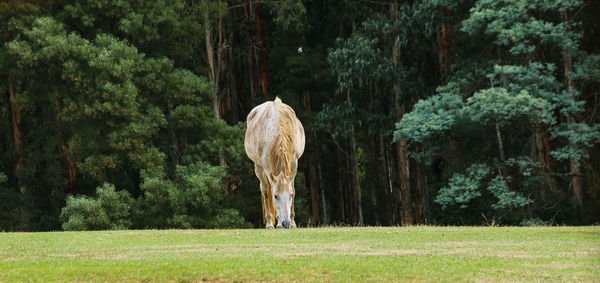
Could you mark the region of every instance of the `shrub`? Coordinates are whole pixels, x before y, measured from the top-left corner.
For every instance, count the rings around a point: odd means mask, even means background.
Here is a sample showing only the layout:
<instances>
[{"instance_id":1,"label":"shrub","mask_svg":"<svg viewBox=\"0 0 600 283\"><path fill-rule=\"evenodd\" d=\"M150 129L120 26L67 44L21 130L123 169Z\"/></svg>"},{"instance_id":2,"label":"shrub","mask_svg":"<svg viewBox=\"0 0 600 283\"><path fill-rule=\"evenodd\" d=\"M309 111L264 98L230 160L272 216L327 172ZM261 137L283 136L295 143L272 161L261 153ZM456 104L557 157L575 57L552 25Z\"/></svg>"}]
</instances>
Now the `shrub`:
<instances>
[{"instance_id":1,"label":"shrub","mask_svg":"<svg viewBox=\"0 0 600 283\"><path fill-rule=\"evenodd\" d=\"M60 218L63 222L62 226L64 230L94 230L117 229L126 229L132 226L131 218L131 208L133 203L133 199L128 192L124 191L117 192L112 184L106 183L96 189L97 198L92 198L85 196L77 196L79 197L68 196L66 205L62 210Z\"/></svg>"},{"instance_id":2,"label":"shrub","mask_svg":"<svg viewBox=\"0 0 600 283\"><path fill-rule=\"evenodd\" d=\"M220 166L212 166L202 162L178 166L175 171L176 178L170 180L161 172L144 173L144 181L141 186L144 191L144 198L142 199L140 221L145 223L142 228L225 228L244 227L248 225L236 209L223 209L224 194L221 181L225 174L224 168Z\"/></svg>"}]
</instances>

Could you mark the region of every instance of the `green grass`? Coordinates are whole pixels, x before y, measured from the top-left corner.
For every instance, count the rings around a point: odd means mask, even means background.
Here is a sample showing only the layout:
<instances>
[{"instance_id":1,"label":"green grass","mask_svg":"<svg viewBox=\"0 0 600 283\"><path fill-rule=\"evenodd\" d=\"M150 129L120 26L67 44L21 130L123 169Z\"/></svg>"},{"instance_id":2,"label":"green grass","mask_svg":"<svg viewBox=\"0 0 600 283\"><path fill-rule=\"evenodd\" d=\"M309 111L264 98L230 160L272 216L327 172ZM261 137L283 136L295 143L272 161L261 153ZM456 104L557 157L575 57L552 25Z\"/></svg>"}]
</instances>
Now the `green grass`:
<instances>
[{"instance_id":1,"label":"green grass","mask_svg":"<svg viewBox=\"0 0 600 283\"><path fill-rule=\"evenodd\" d=\"M202 280L251 281L395 281L399 280L418 281L534 281L545 280L568 281L600 281L600 227L540 227L530 228L508 227L420 227L405 228L335 228L256 230L170 230L27 233L0 233L0 281L195 281Z\"/></svg>"}]
</instances>

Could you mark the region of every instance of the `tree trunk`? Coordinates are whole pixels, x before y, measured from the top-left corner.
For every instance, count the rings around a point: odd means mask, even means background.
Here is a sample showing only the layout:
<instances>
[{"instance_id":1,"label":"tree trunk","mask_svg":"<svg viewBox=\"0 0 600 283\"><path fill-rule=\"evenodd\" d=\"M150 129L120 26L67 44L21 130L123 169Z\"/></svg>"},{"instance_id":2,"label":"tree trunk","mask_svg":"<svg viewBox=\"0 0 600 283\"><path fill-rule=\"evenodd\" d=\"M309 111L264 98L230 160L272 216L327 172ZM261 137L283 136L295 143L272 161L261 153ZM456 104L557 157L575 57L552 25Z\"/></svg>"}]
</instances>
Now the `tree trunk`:
<instances>
[{"instance_id":1,"label":"tree trunk","mask_svg":"<svg viewBox=\"0 0 600 283\"><path fill-rule=\"evenodd\" d=\"M77 194L76 187L76 165L74 161L69 152L68 146L66 142L66 138L63 133L59 133L60 139L60 148L63 166L64 170L63 177L64 190L66 194L73 195Z\"/></svg>"},{"instance_id":2,"label":"tree trunk","mask_svg":"<svg viewBox=\"0 0 600 283\"><path fill-rule=\"evenodd\" d=\"M346 186L344 187L345 199L347 200L344 205L346 213L346 218L344 222L354 224L355 216L356 212L355 207L355 199L352 194L353 184L352 174L350 160L348 153L346 153L345 164L345 170L346 174L345 182ZM350 152L349 145L349 140L346 145L346 150Z\"/></svg>"},{"instance_id":3,"label":"tree trunk","mask_svg":"<svg viewBox=\"0 0 600 283\"><path fill-rule=\"evenodd\" d=\"M542 188L540 190L540 195L545 196L548 190L552 191L556 191L556 180L550 174L552 171L550 164L551 162L551 158L549 152L549 144L547 140L548 138L541 124L537 124L534 126L535 142L537 154L537 160L540 165L540 174L543 180Z\"/></svg>"},{"instance_id":4,"label":"tree trunk","mask_svg":"<svg viewBox=\"0 0 600 283\"><path fill-rule=\"evenodd\" d=\"M269 77L268 73L266 45L264 33L264 27L262 19L262 7L261 3L257 1L255 4L256 17L257 33L257 41L259 49L260 61L260 77L263 97L267 96L269 92Z\"/></svg>"},{"instance_id":5,"label":"tree trunk","mask_svg":"<svg viewBox=\"0 0 600 283\"><path fill-rule=\"evenodd\" d=\"M323 215L322 222L320 222L324 225L328 225L330 220L329 212L328 211L328 207L325 195L325 191L322 184L324 184L322 176L322 170L319 162L316 164L318 171L318 180L319 180L318 184L321 184L320 188L321 198L321 207Z\"/></svg>"},{"instance_id":6,"label":"tree trunk","mask_svg":"<svg viewBox=\"0 0 600 283\"><path fill-rule=\"evenodd\" d=\"M453 62L453 57L451 53L451 48L453 41L452 24L448 22L444 21L440 25L440 27L437 32L438 54L441 82L442 80L443 84L447 83L446 79L451 65ZM445 8L441 8L440 13L443 16L450 17L451 13L449 9L444 7Z\"/></svg>"},{"instance_id":7,"label":"tree trunk","mask_svg":"<svg viewBox=\"0 0 600 283\"><path fill-rule=\"evenodd\" d=\"M337 196L338 204L337 202L338 212L338 216L341 220L345 222L346 221L345 210L345 201L343 185L344 178L343 177L343 168L342 159L340 154L340 150L339 149L335 152L337 153L338 173L337 192Z\"/></svg>"},{"instance_id":8,"label":"tree trunk","mask_svg":"<svg viewBox=\"0 0 600 283\"><path fill-rule=\"evenodd\" d=\"M258 84L257 63L256 48L254 31L255 29L255 15L252 3L252 0L245 0L246 27L248 42L248 58L249 70L250 86L251 98L259 98Z\"/></svg>"},{"instance_id":9,"label":"tree trunk","mask_svg":"<svg viewBox=\"0 0 600 283\"><path fill-rule=\"evenodd\" d=\"M205 45L206 45L207 60L209 67L208 77L214 88L215 95L213 99L213 107L216 119L222 119L221 114L221 97L220 78L222 58L222 43L223 37L221 33L222 25L222 18L219 19L219 32L217 50L216 55L213 44L214 38L213 40L212 29L209 16L209 10L205 8L204 15ZM226 162L223 148L220 145L218 149L219 160L220 166L226 166ZM208 0L203 0L203 3L208 7Z\"/></svg>"},{"instance_id":10,"label":"tree trunk","mask_svg":"<svg viewBox=\"0 0 600 283\"><path fill-rule=\"evenodd\" d=\"M398 191L401 202L400 212L403 226L409 226L413 224L412 209L412 202L410 186L410 171L409 166L410 166L408 154L407 144L405 140L401 139L395 143L397 163L397 168L400 186L400 190ZM398 86L394 86L394 112L397 121L400 121L404 112L404 107L401 102ZM400 56L400 51L397 44L394 44L392 51L392 60L399 64ZM394 9L397 9L397 3L394 3ZM399 38L397 35L395 42L399 42ZM397 11L395 11L396 15L397 18Z\"/></svg>"},{"instance_id":11,"label":"tree trunk","mask_svg":"<svg viewBox=\"0 0 600 283\"><path fill-rule=\"evenodd\" d=\"M580 165L578 160L570 159L570 164L571 184L573 191L573 198L576 204L580 207L583 205L583 179ZM572 57L566 49L562 51L564 70L564 76L567 92L573 94L575 88L573 80L571 74L573 71L573 64ZM565 10L560 11L561 21L566 22L569 20L567 13ZM577 123L576 119L573 114L568 114L568 123L572 124ZM570 144L571 147L576 150L579 147L575 144ZM572 98L575 100L575 97Z\"/></svg>"},{"instance_id":12,"label":"tree trunk","mask_svg":"<svg viewBox=\"0 0 600 283\"><path fill-rule=\"evenodd\" d=\"M61 101L58 92L55 97L54 108L56 115L54 118L56 123L56 127L58 130L58 135L60 143L59 148L60 148L62 165L63 165L63 188L64 192L68 195L76 195L76 165L74 161L69 152L67 141L67 137L63 129L62 124L58 117L59 112L61 107Z\"/></svg>"},{"instance_id":13,"label":"tree trunk","mask_svg":"<svg viewBox=\"0 0 600 283\"><path fill-rule=\"evenodd\" d=\"M412 198L411 200L409 161L407 146L406 140L400 140L396 142L397 166L399 181L400 183L399 198L401 202L400 212L402 217L401 221L403 226L410 226L413 224L412 209Z\"/></svg>"},{"instance_id":14,"label":"tree trunk","mask_svg":"<svg viewBox=\"0 0 600 283\"><path fill-rule=\"evenodd\" d=\"M352 186L350 188L352 196L353 201L352 202L353 205L352 210L353 220L354 224L358 224L360 226L364 225L362 209L361 196L361 189L358 170L357 146L355 141L353 128L351 135L349 139L349 157L351 176L350 182Z\"/></svg>"},{"instance_id":15,"label":"tree trunk","mask_svg":"<svg viewBox=\"0 0 600 283\"><path fill-rule=\"evenodd\" d=\"M379 144L379 148L380 154L386 175L385 189L385 193L387 197L385 204L387 220L387 225L391 227L394 223L394 211L393 207L394 201L392 179L393 181L392 171L390 161L392 158L390 155L390 151L386 145L389 144L389 141L384 142L385 138L384 138L383 134L380 134Z\"/></svg>"},{"instance_id":16,"label":"tree trunk","mask_svg":"<svg viewBox=\"0 0 600 283\"><path fill-rule=\"evenodd\" d=\"M376 139L373 138L368 141L368 154L369 162L372 166L372 173L375 177L370 188L370 193L371 201L373 208L373 222L375 225L379 225L380 221L378 213L378 205L377 192L379 188L385 188L385 183L380 165L379 159L377 155L378 154L378 150L377 146L378 144Z\"/></svg>"},{"instance_id":17,"label":"tree trunk","mask_svg":"<svg viewBox=\"0 0 600 283\"><path fill-rule=\"evenodd\" d=\"M13 74L9 72L7 80L9 100L9 107L8 111L10 114L13 132L13 138L12 142L14 146L14 151L17 160L14 166L14 173L17 179L18 189L24 201L22 208L22 223L25 231L33 231L32 226L30 213L25 200L26 199L27 189L23 178L25 166L25 158L22 145L23 141L23 131L20 108L17 101L17 97L16 82Z\"/></svg>"},{"instance_id":18,"label":"tree trunk","mask_svg":"<svg viewBox=\"0 0 600 283\"><path fill-rule=\"evenodd\" d=\"M399 183L398 198L401 201L400 208L401 221L403 226L409 226L413 224L412 209L412 202L410 184L410 165L407 144L404 139L401 139L395 143L397 166L398 179ZM402 116L404 113L404 107L400 104L398 91L396 91L395 98L396 98L395 107L395 113L398 121L400 121Z\"/></svg>"},{"instance_id":19,"label":"tree trunk","mask_svg":"<svg viewBox=\"0 0 600 283\"><path fill-rule=\"evenodd\" d=\"M228 80L227 80L229 92L231 111L231 120L232 124L237 124L244 117L240 117L239 109L238 86L236 74L235 72L237 64L236 58L233 53L234 47L233 45L236 41L234 37L236 33L232 32L233 28L233 24L232 19L235 15L232 11L227 17L227 24L229 32L228 33L228 39L229 45L227 49L227 55L228 75Z\"/></svg>"},{"instance_id":20,"label":"tree trunk","mask_svg":"<svg viewBox=\"0 0 600 283\"><path fill-rule=\"evenodd\" d=\"M506 156L505 154L504 147L499 125L498 122L495 122L495 127L498 146L499 154L501 165L501 173L507 188L511 189L511 183L509 182L508 171L505 164L506 160Z\"/></svg>"},{"instance_id":21,"label":"tree trunk","mask_svg":"<svg viewBox=\"0 0 600 283\"><path fill-rule=\"evenodd\" d=\"M501 134L498 122L495 123L495 127L496 133L498 146L500 159L500 160L503 164L506 160L503 143L502 140Z\"/></svg>"},{"instance_id":22,"label":"tree trunk","mask_svg":"<svg viewBox=\"0 0 600 283\"><path fill-rule=\"evenodd\" d=\"M306 179L306 183L309 187L311 198L311 206L312 210L311 225L315 225L320 223L319 210L319 205L316 167L317 163L315 143L314 141L315 139L314 133L312 125L307 130L306 139L306 143L308 146L308 163L305 174ZM309 91L304 91L303 96L303 103L306 110L309 114L311 113L310 96Z\"/></svg>"},{"instance_id":23,"label":"tree trunk","mask_svg":"<svg viewBox=\"0 0 600 283\"><path fill-rule=\"evenodd\" d=\"M398 197L400 201L400 209L401 221L403 226L410 226L413 224L412 209L412 202L410 186L410 166L408 154L407 144L405 140L401 139L395 143L398 179L399 184ZM404 113L404 107L401 102L398 86L394 86L393 90L394 92L394 114L397 121L400 121L402 116ZM400 50L397 43L399 40L399 36L396 36L392 49L392 61L400 66ZM395 19L398 17L398 5L397 0L390 0L390 11Z\"/></svg>"},{"instance_id":24,"label":"tree trunk","mask_svg":"<svg viewBox=\"0 0 600 283\"><path fill-rule=\"evenodd\" d=\"M207 57L207 62L209 67L208 74L209 81L213 84L214 90L213 104L213 108L215 113L215 117L219 119L221 118L220 103L220 95L221 91L219 83L219 67L217 62L218 58L216 60L215 55L215 50L213 44L213 40L212 29L210 21L208 8L204 13L204 20L205 42ZM207 0L204 0L204 4L208 5ZM217 51L218 53L219 46L217 46ZM217 57L220 55L217 53Z\"/></svg>"},{"instance_id":25,"label":"tree trunk","mask_svg":"<svg viewBox=\"0 0 600 283\"><path fill-rule=\"evenodd\" d=\"M425 224L425 216L424 199L426 194L427 180L425 172L425 166L423 161L417 160L415 163L413 176L415 191L414 199L415 209L415 224ZM416 146L415 151L419 152L423 151L421 146Z\"/></svg>"}]
</instances>

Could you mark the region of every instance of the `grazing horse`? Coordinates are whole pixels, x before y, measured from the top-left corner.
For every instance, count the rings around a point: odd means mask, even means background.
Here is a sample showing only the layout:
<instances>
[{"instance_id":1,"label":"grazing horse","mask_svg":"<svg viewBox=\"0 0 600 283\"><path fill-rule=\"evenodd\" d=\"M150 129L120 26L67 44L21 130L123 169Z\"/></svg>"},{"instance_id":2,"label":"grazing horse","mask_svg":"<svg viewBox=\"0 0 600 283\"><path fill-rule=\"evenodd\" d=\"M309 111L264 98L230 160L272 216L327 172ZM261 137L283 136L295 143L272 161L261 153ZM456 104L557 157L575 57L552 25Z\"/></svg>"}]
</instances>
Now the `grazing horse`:
<instances>
[{"instance_id":1,"label":"grazing horse","mask_svg":"<svg viewBox=\"0 0 600 283\"><path fill-rule=\"evenodd\" d=\"M256 175L260 181L260 185L262 204L263 219L266 224L266 228L274 228L274 219L278 220L277 227L295 228L294 214L294 207L293 203L295 195L294 181L297 170L297 162L303 153L305 144L305 138L303 126L296 116L294 110L283 102L277 97L274 101L269 101L255 107L249 114L247 118L247 129L245 135L245 150L249 158L254 162Z\"/></svg>"}]
</instances>

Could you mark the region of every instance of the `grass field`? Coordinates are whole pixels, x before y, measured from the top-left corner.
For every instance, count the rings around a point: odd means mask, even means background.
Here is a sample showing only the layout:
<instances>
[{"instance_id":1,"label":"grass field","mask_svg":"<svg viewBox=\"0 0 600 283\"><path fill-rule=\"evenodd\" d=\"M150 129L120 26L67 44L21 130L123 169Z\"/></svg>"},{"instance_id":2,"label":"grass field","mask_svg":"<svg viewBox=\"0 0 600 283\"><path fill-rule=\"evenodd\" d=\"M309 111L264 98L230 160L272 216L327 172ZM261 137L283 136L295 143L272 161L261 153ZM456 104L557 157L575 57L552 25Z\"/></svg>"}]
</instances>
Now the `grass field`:
<instances>
[{"instance_id":1,"label":"grass field","mask_svg":"<svg viewBox=\"0 0 600 283\"><path fill-rule=\"evenodd\" d=\"M399 280L420 281L536 281L540 280L571 281L600 281L600 227L538 227L534 228L500 227L419 227L404 228L327 228L276 230L172 230L24 233L0 233L0 281L258 281L395 281Z\"/></svg>"}]
</instances>

